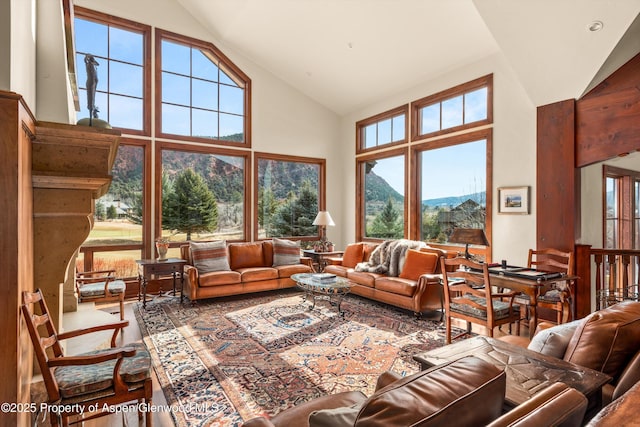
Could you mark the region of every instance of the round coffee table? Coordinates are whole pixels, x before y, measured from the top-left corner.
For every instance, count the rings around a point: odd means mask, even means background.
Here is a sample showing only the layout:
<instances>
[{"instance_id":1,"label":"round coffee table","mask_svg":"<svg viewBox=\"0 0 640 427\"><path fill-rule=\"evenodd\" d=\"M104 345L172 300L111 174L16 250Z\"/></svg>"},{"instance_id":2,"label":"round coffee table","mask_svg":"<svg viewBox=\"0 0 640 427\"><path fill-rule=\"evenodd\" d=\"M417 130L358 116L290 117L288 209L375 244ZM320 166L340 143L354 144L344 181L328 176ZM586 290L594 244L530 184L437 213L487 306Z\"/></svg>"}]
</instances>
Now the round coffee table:
<instances>
[{"instance_id":1,"label":"round coffee table","mask_svg":"<svg viewBox=\"0 0 640 427\"><path fill-rule=\"evenodd\" d=\"M311 310L315 309L316 298L321 299L328 300L331 305L337 305L338 313L344 316L344 312L341 311L341 303L344 296L350 292L350 282L345 278L336 276L334 281L327 282L314 279L314 276L320 277L313 273L300 273L291 275L291 279L295 281L298 287L305 292L305 302L311 297L312 305L308 308Z\"/></svg>"}]
</instances>

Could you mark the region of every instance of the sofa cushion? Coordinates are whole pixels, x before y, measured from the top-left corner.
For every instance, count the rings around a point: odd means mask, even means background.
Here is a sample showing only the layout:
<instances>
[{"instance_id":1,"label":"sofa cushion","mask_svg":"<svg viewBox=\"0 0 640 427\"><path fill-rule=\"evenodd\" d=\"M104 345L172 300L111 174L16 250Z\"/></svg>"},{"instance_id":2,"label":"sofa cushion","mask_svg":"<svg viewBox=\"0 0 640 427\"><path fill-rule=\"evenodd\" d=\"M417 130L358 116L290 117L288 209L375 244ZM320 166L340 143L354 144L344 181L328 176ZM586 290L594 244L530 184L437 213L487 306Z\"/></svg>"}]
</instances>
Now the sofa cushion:
<instances>
[{"instance_id":1,"label":"sofa cushion","mask_svg":"<svg viewBox=\"0 0 640 427\"><path fill-rule=\"evenodd\" d=\"M277 270L279 278L287 278L294 274L301 273L308 273L312 271L311 267L307 265L301 264L296 264L294 265L286 265L274 267Z\"/></svg>"},{"instance_id":2,"label":"sofa cushion","mask_svg":"<svg viewBox=\"0 0 640 427\"><path fill-rule=\"evenodd\" d=\"M348 427L353 426L361 407L362 403L361 402L350 406L317 410L310 413L309 418L309 427L338 427L343 426Z\"/></svg>"},{"instance_id":3,"label":"sofa cushion","mask_svg":"<svg viewBox=\"0 0 640 427\"><path fill-rule=\"evenodd\" d=\"M217 272L212 272L206 273L199 275L198 282L199 287L209 287L214 286L236 284L241 282L241 274L235 271L219 271Z\"/></svg>"},{"instance_id":4,"label":"sofa cushion","mask_svg":"<svg viewBox=\"0 0 640 427\"><path fill-rule=\"evenodd\" d=\"M346 267L342 265L327 265L324 269L323 271L327 273L335 274L335 275L343 277L347 277L348 273L354 271L353 268Z\"/></svg>"},{"instance_id":5,"label":"sofa cushion","mask_svg":"<svg viewBox=\"0 0 640 427\"><path fill-rule=\"evenodd\" d=\"M227 254L227 247L225 241L214 241L210 242L190 242L190 247L191 257L194 266L198 270L199 274L204 273L218 271L229 271L230 269Z\"/></svg>"},{"instance_id":6,"label":"sofa cushion","mask_svg":"<svg viewBox=\"0 0 640 427\"><path fill-rule=\"evenodd\" d=\"M345 249L342 259L342 266L349 268L354 268L358 262L362 262L363 258L364 250L364 243L354 243L348 245Z\"/></svg>"},{"instance_id":7,"label":"sofa cushion","mask_svg":"<svg viewBox=\"0 0 640 427\"><path fill-rule=\"evenodd\" d=\"M536 333L527 347L529 349L543 354L561 359L564 357L568 345L575 331L582 320L577 320L575 321L554 326L546 329L540 330Z\"/></svg>"},{"instance_id":8,"label":"sofa cushion","mask_svg":"<svg viewBox=\"0 0 640 427\"><path fill-rule=\"evenodd\" d=\"M241 281L244 283L267 280L278 279L278 271L276 268L268 267L250 267L248 268L242 268L237 271L241 274Z\"/></svg>"},{"instance_id":9,"label":"sofa cushion","mask_svg":"<svg viewBox=\"0 0 640 427\"><path fill-rule=\"evenodd\" d=\"M401 278L417 281L421 275L435 273L438 263L439 256L433 253L423 252L419 250L409 249L406 254L405 262L402 270L399 276Z\"/></svg>"},{"instance_id":10,"label":"sofa cushion","mask_svg":"<svg viewBox=\"0 0 640 427\"><path fill-rule=\"evenodd\" d=\"M277 238L273 238L273 267L284 265L300 264L300 242Z\"/></svg>"},{"instance_id":11,"label":"sofa cushion","mask_svg":"<svg viewBox=\"0 0 640 427\"><path fill-rule=\"evenodd\" d=\"M501 415L506 386L506 373L494 365L475 357L468 356L401 379L377 391L363 404L355 424L356 427L374 427L427 425L431 426L472 425L485 425Z\"/></svg>"},{"instance_id":12,"label":"sofa cushion","mask_svg":"<svg viewBox=\"0 0 640 427\"><path fill-rule=\"evenodd\" d=\"M375 286L375 279L383 276L380 274L374 273L353 271L349 270L347 273L347 278L352 281L358 284L369 287L374 288Z\"/></svg>"},{"instance_id":13,"label":"sofa cushion","mask_svg":"<svg viewBox=\"0 0 640 427\"><path fill-rule=\"evenodd\" d=\"M375 289L378 290L409 297L413 296L417 288L416 281L409 279L405 279L397 277L387 277L383 276L376 279L375 282Z\"/></svg>"},{"instance_id":14,"label":"sofa cushion","mask_svg":"<svg viewBox=\"0 0 640 427\"><path fill-rule=\"evenodd\" d=\"M578 326L568 346L564 360L602 372L613 377L615 382L628 362L640 348L640 302L628 301L619 303L591 314Z\"/></svg>"},{"instance_id":15,"label":"sofa cushion","mask_svg":"<svg viewBox=\"0 0 640 427\"><path fill-rule=\"evenodd\" d=\"M231 270L237 270L241 268L267 266L264 264L263 245L261 242L255 242L251 243L233 243L228 245L229 259ZM270 263L268 267L272 267Z\"/></svg>"}]
</instances>

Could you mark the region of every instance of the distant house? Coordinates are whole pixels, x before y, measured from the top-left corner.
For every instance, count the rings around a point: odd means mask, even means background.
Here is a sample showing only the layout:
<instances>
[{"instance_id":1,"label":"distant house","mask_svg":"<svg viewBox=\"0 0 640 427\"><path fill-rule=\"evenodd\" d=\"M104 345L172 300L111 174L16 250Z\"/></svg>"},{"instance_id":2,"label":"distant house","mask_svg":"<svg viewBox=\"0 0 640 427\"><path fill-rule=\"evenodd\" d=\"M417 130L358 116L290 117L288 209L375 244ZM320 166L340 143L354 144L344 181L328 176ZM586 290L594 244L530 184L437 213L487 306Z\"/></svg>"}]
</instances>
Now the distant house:
<instances>
[{"instance_id":1,"label":"distant house","mask_svg":"<svg viewBox=\"0 0 640 427\"><path fill-rule=\"evenodd\" d=\"M467 199L467 200L454 207L447 210L445 207L438 212L438 224L440 225L440 229L448 235L454 228L483 228L484 226L486 213L485 207L472 199Z\"/></svg>"}]
</instances>

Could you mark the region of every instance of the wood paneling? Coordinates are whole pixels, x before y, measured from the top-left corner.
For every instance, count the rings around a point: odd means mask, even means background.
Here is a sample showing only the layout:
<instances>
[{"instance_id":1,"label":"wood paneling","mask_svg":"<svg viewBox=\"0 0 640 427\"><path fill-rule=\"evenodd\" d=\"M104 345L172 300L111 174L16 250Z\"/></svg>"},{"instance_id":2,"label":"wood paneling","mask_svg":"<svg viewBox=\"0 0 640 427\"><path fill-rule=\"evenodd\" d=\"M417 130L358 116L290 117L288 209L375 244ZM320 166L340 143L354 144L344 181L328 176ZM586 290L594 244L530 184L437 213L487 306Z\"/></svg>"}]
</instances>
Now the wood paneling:
<instances>
[{"instance_id":1,"label":"wood paneling","mask_svg":"<svg viewBox=\"0 0 640 427\"><path fill-rule=\"evenodd\" d=\"M640 54L638 54L582 98L576 104L576 166L580 167L602 161L640 149Z\"/></svg>"}]
</instances>

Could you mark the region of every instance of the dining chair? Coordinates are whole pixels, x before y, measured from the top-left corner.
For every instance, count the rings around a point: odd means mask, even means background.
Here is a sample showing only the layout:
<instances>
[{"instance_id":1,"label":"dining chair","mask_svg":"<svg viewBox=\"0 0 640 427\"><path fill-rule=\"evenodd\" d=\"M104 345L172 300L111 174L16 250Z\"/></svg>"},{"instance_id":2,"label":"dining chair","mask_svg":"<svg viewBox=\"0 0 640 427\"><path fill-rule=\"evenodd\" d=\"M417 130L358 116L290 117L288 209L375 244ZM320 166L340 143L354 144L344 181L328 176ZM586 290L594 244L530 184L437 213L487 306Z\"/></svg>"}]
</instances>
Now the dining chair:
<instances>
[{"instance_id":1,"label":"dining chair","mask_svg":"<svg viewBox=\"0 0 640 427\"><path fill-rule=\"evenodd\" d=\"M80 272L76 270L75 281L76 290L78 298L78 302L119 302L120 312L120 320L124 320L124 300L126 288L125 282L121 280L116 280L115 270L100 270Z\"/></svg>"},{"instance_id":2,"label":"dining chair","mask_svg":"<svg viewBox=\"0 0 640 427\"><path fill-rule=\"evenodd\" d=\"M34 354L42 375L48 397L46 404L52 427L79 423L110 414L108 409L121 404L130 403L137 404L139 424L144 411L145 426L151 426L152 420L150 409L152 402L151 357L142 343L128 344L122 347L116 347L116 339L119 331L128 325L129 321L124 321L59 333L51 319L46 302L40 290L33 292L23 291L21 309L34 349ZM94 332L112 330L111 348L97 350L72 356L65 356L60 341Z\"/></svg>"},{"instance_id":3,"label":"dining chair","mask_svg":"<svg viewBox=\"0 0 640 427\"><path fill-rule=\"evenodd\" d=\"M485 327L492 338L494 327L509 324L509 333L511 333L511 324L516 323L516 334L519 335L520 323L520 306L514 303L514 299L517 293L513 291L493 292L490 281L487 263L480 263L460 257L451 259L441 258L441 266L443 280L446 324L446 344L450 344L452 340L471 333L471 324L474 323ZM466 331L451 338L452 318L461 319L466 322Z\"/></svg>"}]
</instances>

